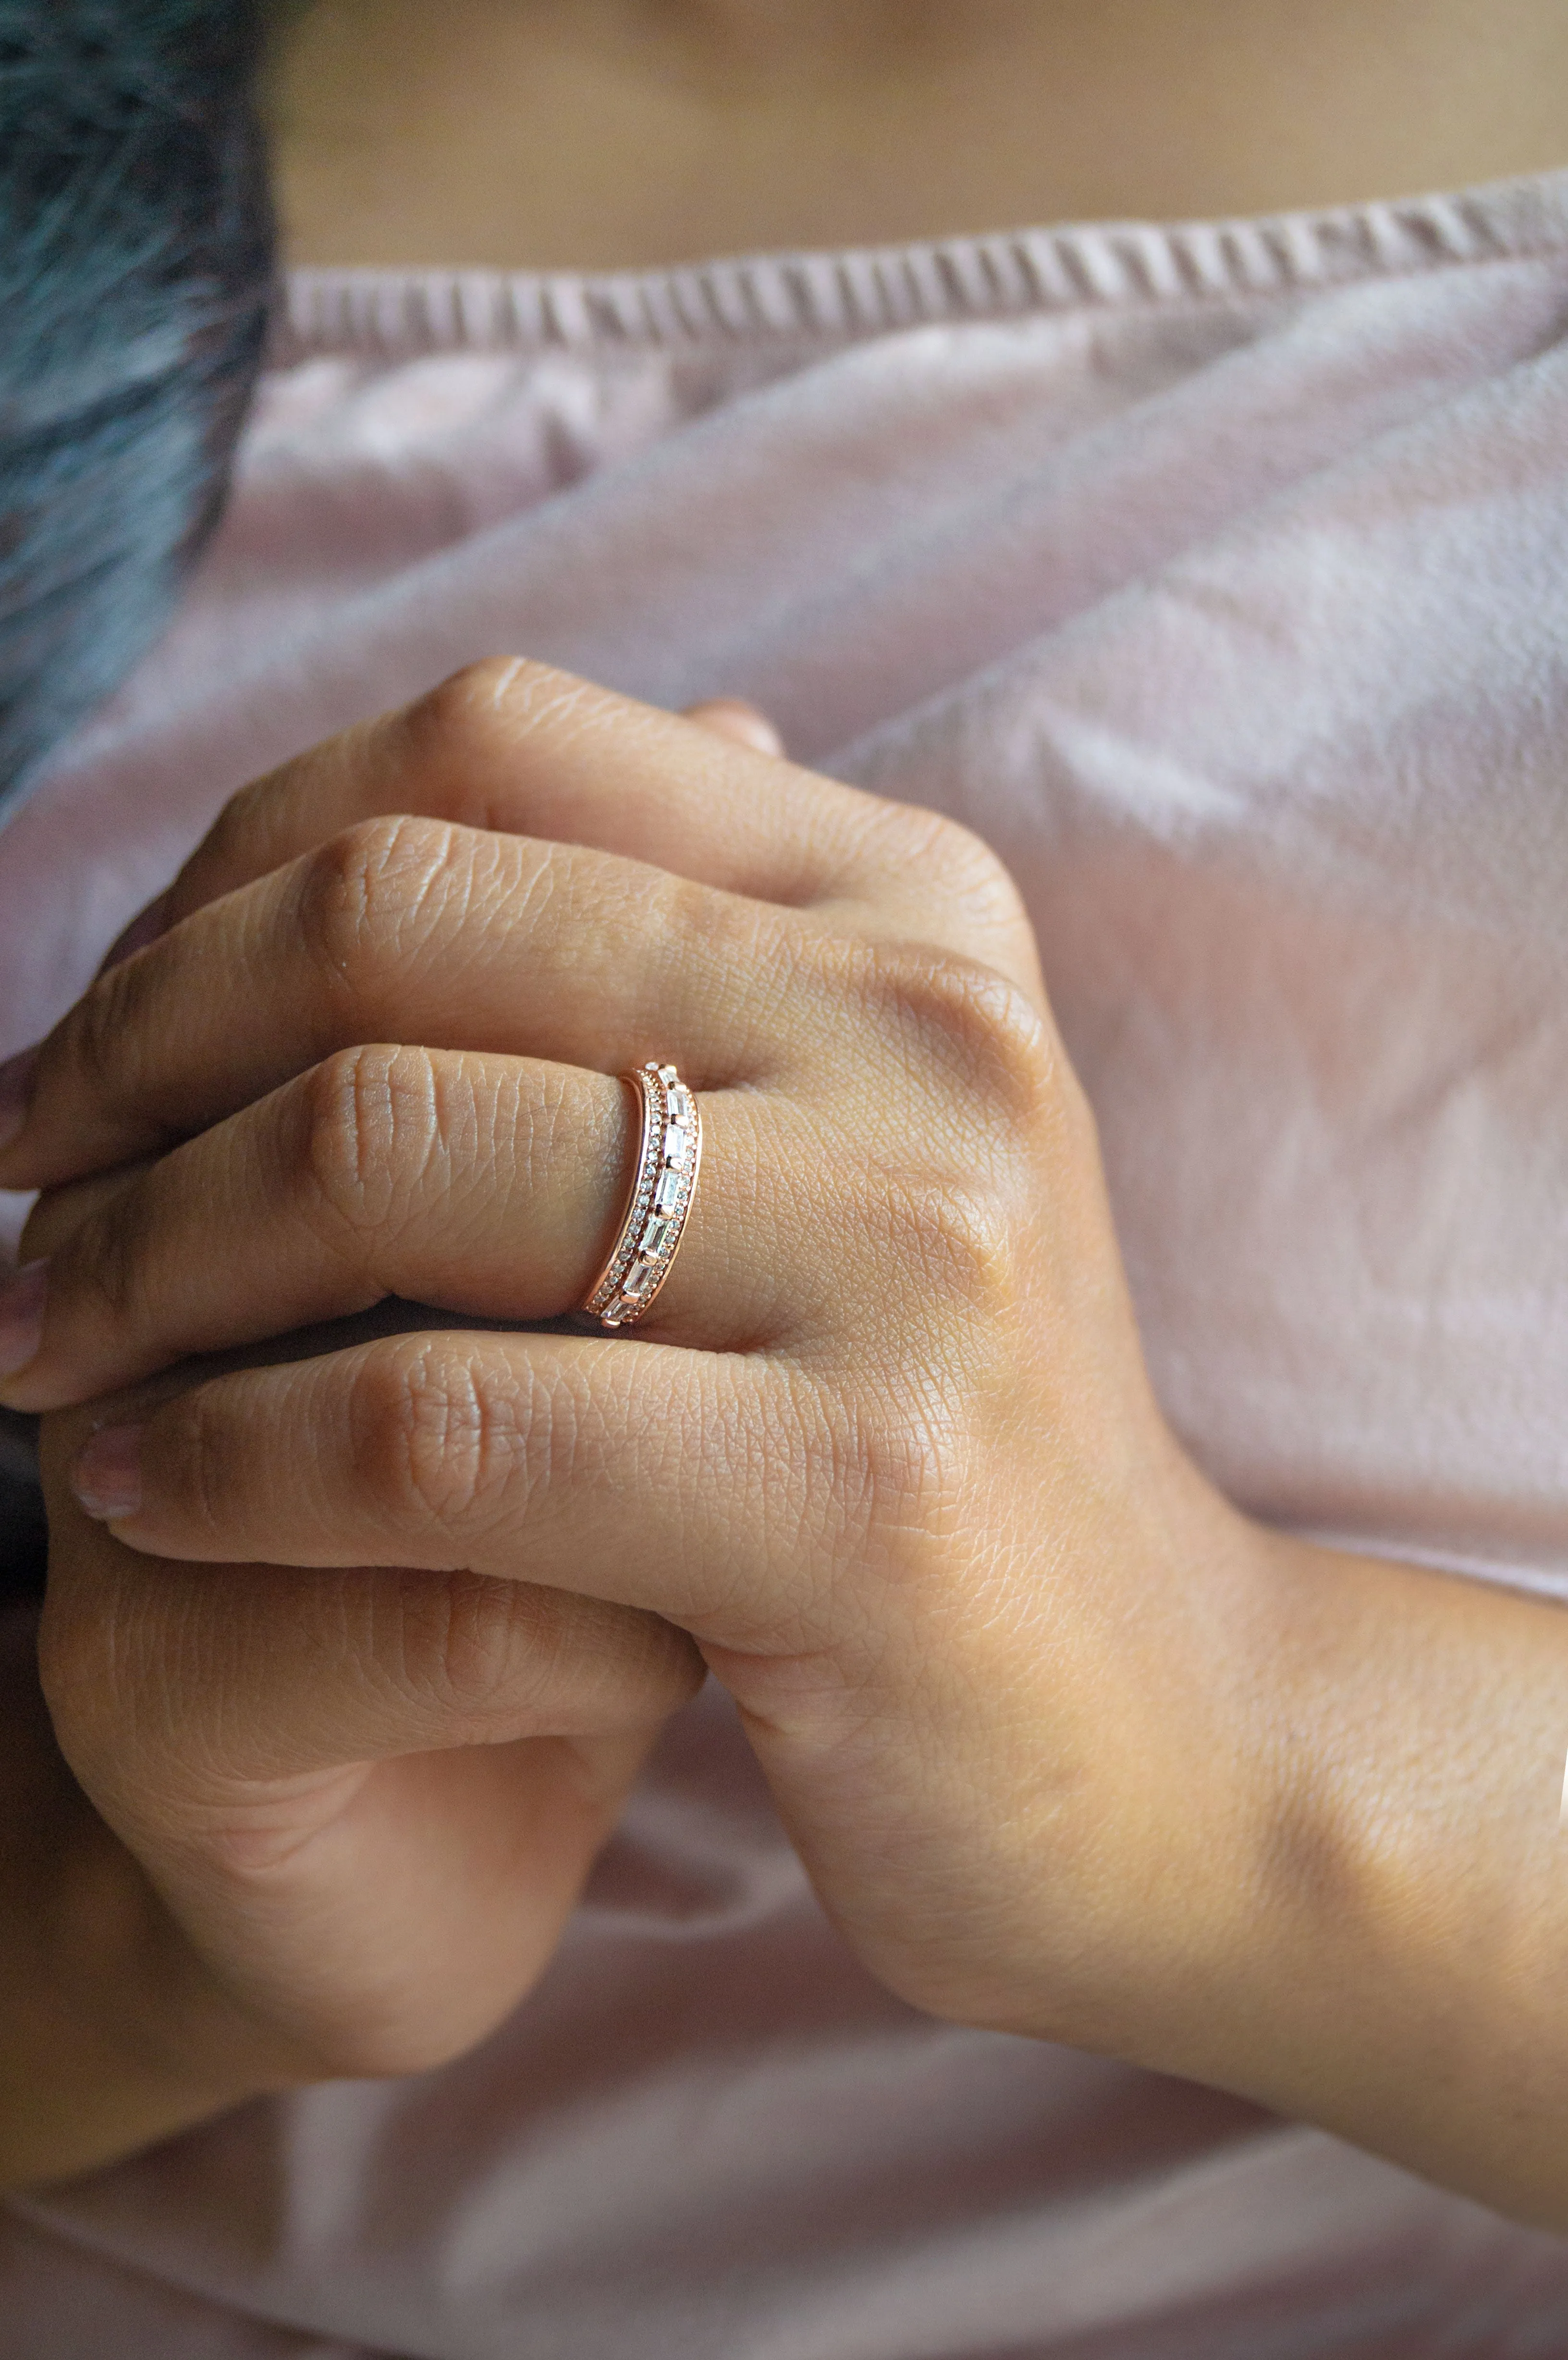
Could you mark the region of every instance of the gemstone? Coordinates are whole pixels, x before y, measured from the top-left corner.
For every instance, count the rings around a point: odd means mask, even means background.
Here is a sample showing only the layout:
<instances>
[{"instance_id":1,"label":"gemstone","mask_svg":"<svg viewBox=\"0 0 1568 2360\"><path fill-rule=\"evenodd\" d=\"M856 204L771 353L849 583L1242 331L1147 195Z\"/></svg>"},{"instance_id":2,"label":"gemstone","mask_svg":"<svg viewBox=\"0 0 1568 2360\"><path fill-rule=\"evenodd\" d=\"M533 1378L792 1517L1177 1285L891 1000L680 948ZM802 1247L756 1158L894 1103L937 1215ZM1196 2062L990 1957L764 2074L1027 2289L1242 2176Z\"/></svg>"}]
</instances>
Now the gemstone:
<instances>
[{"instance_id":1,"label":"gemstone","mask_svg":"<svg viewBox=\"0 0 1568 2360\"><path fill-rule=\"evenodd\" d=\"M668 1170L661 1176L655 1194L654 1204L656 1211L662 1216L675 1212L681 1203L683 1185L681 1175L677 1171Z\"/></svg>"},{"instance_id":2,"label":"gemstone","mask_svg":"<svg viewBox=\"0 0 1568 2360\"><path fill-rule=\"evenodd\" d=\"M664 1143L664 1158L670 1168L684 1169L690 1159L693 1142L693 1132L685 1127L672 1127L667 1133Z\"/></svg>"},{"instance_id":3,"label":"gemstone","mask_svg":"<svg viewBox=\"0 0 1568 2360\"><path fill-rule=\"evenodd\" d=\"M624 1294L635 1303L650 1289L659 1275L658 1265L646 1260L638 1260L632 1267L624 1283Z\"/></svg>"},{"instance_id":4,"label":"gemstone","mask_svg":"<svg viewBox=\"0 0 1568 2360\"><path fill-rule=\"evenodd\" d=\"M656 1218L650 1222L642 1238L640 1251L645 1256L651 1258L662 1256L673 1240L675 1234L675 1225L672 1219Z\"/></svg>"},{"instance_id":5,"label":"gemstone","mask_svg":"<svg viewBox=\"0 0 1568 2360\"><path fill-rule=\"evenodd\" d=\"M669 1110L671 1121L687 1125L692 1120L694 1109L691 1091L682 1084L674 1081L669 1090Z\"/></svg>"}]
</instances>

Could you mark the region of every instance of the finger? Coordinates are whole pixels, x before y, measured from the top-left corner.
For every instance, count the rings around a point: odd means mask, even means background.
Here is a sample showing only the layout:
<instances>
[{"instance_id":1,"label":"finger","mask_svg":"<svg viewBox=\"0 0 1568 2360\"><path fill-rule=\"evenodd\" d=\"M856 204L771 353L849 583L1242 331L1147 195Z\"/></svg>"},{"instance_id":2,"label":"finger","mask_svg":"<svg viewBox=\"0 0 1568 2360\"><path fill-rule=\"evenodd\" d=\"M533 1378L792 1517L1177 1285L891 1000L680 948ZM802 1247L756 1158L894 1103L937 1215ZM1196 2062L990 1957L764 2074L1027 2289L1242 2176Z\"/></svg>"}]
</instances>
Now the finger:
<instances>
[{"instance_id":1,"label":"finger","mask_svg":"<svg viewBox=\"0 0 1568 2360\"><path fill-rule=\"evenodd\" d=\"M803 901L822 929L885 940L912 939L985 961L1042 1001L1031 933L1011 880L978 840L934 815L887 803L721 743L713 731L532 668L528 719L485 723L517 740L510 796L455 793L440 697L466 714L520 695L504 682L485 700L482 667L408 714L336 741L237 799L196 865L193 914L100 978L42 1046L0 1072L0 1186L49 1186L186 1136L354 1039L387 1038L538 1054L610 1068L683 1053L665 1020L670 990L712 985L713 964L671 956L717 932L716 950L757 947L768 901ZM565 882L576 936L565 959L535 969L529 1030L457 988L462 948L482 930L506 945L519 901L543 945L563 933L538 927L541 894L558 915ZM788 978L732 961L701 1037L713 1043L727 1014L734 1073L757 1012L771 1012ZM521 816L530 803L542 827L538 841L396 814L419 798ZM662 961L617 957L616 928L645 934L665 923ZM629 856L615 859L550 837L577 811L571 836L615 838ZM216 904L205 896L252 862L267 874ZM735 764L786 792L737 794ZM721 904L676 874L683 862L724 890ZM321 840L326 823L370 804L383 809ZM292 860L267 891L267 875L298 841L316 847ZM637 864L639 844L666 855L663 869Z\"/></svg>"},{"instance_id":2,"label":"finger","mask_svg":"<svg viewBox=\"0 0 1568 2360\"><path fill-rule=\"evenodd\" d=\"M18 1241L17 1261L24 1266L53 1257L69 1238L92 1217L103 1210L153 1166L150 1158L102 1172L41 1193L31 1208Z\"/></svg>"},{"instance_id":3,"label":"finger","mask_svg":"<svg viewBox=\"0 0 1568 2360\"><path fill-rule=\"evenodd\" d=\"M685 719L724 739L774 759L784 756L784 742L773 722L760 710L745 700L724 697L707 700L686 709ZM169 891L167 888L128 923L105 956L99 972L105 972L159 937L174 921ZM248 880L248 873L234 875L225 890Z\"/></svg>"},{"instance_id":4,"label":"finger","mask_svg":"<svg viewBox=\"0 0 1568 2360\"><path fill-rule=\"evenodd\" d=\"M637 1154L631 1092L608 1077L528 1061L378 1046L344 1053L128 1178L61 1193L99 1202L64 1228L46 1269L35 1264L0 1303L0 1404L36 1413L90 1399L195 1355L212 1353L359 1313L392 1296L474 1317L523 1322L557 1317L582 1304L615 1237ZM797 1191L791 1175L815 1164L813 1140L781 1153L779 1132L791 1112L782 1102L727 1092L703 1099L708 1175L652 1320L653 1329L708 1348L771 1341L784 1315L797 1329L822 1289L821 1190Z\"/></svg>"},{"instance_id":5,"label":"finger","mask_svg":"<svg viewBox=\"0 0 1568 2360\"><path fill-rule=\"evenodd\" d=\"M137 1557L79 1515L58 1479L72 1421L46 1421L54 1548L38 1655L57 1735L96 1808L136 1852L222 1985L300 2047L305 2076L418 2071L468 2046L512 2006L547 1961L600 1842L659 1723L700 1686L703 1666L689 1641L654 1618L520 1585L387 1570L302 1574L266 1565L218 1568Z\"/></svg>"},{"instance_id":6,"label":"finger","mask_svg":"<svg viewBox=\"0 0 1568 2360\"><path fill-rule=\"evenodd\" d=\"M669 1345L561 1337L430 1333L380 1340L317 1360L223 1375L148 1410L144 1421L101 1427L79 1456L71 1480L83 1507L134 1548L174 1558L321 1566L400 1565L530 1581L648 1610L730 1646L798 1650L826 1642L828 1606L816 1568L834 1561L836 1534L865 1497L849 1417L800 1370L755 1355L695 1353ZM779 1470L803 1457L818 1479L785 1514Z\"/></svg>"},{"instance_id":7,"label":"finger","mask_svg":"<svg viewBox=\"0 0 1568 2360\"><path fill-rule=\"evenodd\" d=\"M105 1645L111 1630L117 1654L114 1680L125 1701L112 1733L117 1752L148 1762L158 1750L202 1765L214 1786L306 1776L315 1771L432 1751L655 1728L701 1685L702 1667L689 1639L656 1615L528 1583L394 1568L311 1571L258 1564L219 1568L129 1557L86 1599L54 1601L57 1617L76 1606L98 1626L50 1632L58 1690L63 1683L62 1650L70 1648L78 1677L106 1676Z\"/></svg>"},{"instance_id":8,"label":"finger","mask_svg":"<svg viewBox=\"0 0 1568 2360\"><path fill-rule=\"evenodd\" d=\"M16 1266L0 1284L0 1406L7 1378L28 1368L38 1349L44 1328L49 1265L60 1248L93 1217L114 1202L147 1165L98 1175L44 1194L31 1208L18 1242Z\"/></svg>"},{"instance_id":9,"label":"finger","mask_svg":"<svg viewBox=\"0 0 1568 2360\"><path fill-rule=\"evenodd\" d=\"M778 1065L778 1016L799 965L793 939L806 921L601 854L408 818L367 822L191 919L94 984L42 1045L24 1130L0 1155L0 1185L48 1187L158 1150L243 1106L342 1048L375 1040L526 1054L615 1072L672 1057L699 1088L753 1077Z\"/></svg>"},{"instance_id":10,"label":"finger","mask_svg":"<svg viewBox=\"0 0 1568 2360\"><path fill-rule=\"evenodd\" d=\"M234 798L169 891L170 923L365 820L405 812L619 854L700 883L792 906L837 903L871 905L915 934L990 960L1028 988L1039 989L1032 937L1017 895L994 855L959 824L844 786L737 741L736 705L721 699L729 727L670 715L539 664L512 658L473 665L408 708L350 731L264 778Z\"/></svg>"},{"instance_id":11,"label":"finger","mask_svg":"<svg viewBox=\"0 0 1568 2360\"><path fill-rule=\"evenodd\" d=\"M156 940L168 930L170 921L169 892L167 889L136 913L115 939L102 961L99 973L105 973Z\"/></svg>"},{"instance_id":12,"label":"finger","mask_svg":"<svg viewBox=\"0 0 1568 2360\"><path fill-rule=\"evenodd\" d=\"M414 704L343 734L271 772L235 796L171 888L170 921L280 865L358 820L403 812L622 852L706 883L791 902L811 898L850 853L861 832L854 792L779 763L774 749L739 742L735 728L666 713L522 659L495 659L470 666Z\"/></svg>"},{"instance_id":13,"label":"finger","mask_svg":"<svg viewBox=\"0 0 1568 2360\"><path fill-rule=\"evenodd\" d=\"M140 1166L98 1174L41 1196L31 1208L18 1241L16 1266L0 1282L0 1393L7 1377L27 1368L37 1352L42 1331L48 1263L54 1253L93 1215L109 1205L133 1182Z\"/></svg>"},{"instance_id":14,"label":"finger","mask_svg":"<svg viewBox=\"0 0 1568 2360\"><path fill-rule=\"evenodd\" d=\"M770 719L757 707L741 699L717 698L686 708L685 718L722 738L776 759L785 756L783 738Z\"/></svg>"}]
</instances>

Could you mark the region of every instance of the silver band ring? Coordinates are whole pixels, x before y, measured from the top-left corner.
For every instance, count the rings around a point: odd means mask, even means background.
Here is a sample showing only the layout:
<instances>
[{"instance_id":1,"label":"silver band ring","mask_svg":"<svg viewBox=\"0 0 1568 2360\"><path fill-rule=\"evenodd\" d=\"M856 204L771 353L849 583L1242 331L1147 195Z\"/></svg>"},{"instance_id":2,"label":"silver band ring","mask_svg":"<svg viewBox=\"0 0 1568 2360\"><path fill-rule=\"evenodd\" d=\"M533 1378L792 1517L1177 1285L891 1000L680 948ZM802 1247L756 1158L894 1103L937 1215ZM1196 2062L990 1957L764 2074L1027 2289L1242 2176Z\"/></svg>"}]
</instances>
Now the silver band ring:
<instances>
[{"instance_id":1,"label":"silver band ring","mask_svg":"<svg viewBox=\"0 0 1568 2360\"><path fill-rule=\"evenodd\" d=\"M652 1306L674 1263L695 1196L702 1147L702 1124L695 1096L681 1080L673 1065L650 1064L620 1077L637 1097L641 1117L638 1150L625 1212L611 1251L582 1306L610 1331L634 1327Z\"/></svg>"}]
</instances>

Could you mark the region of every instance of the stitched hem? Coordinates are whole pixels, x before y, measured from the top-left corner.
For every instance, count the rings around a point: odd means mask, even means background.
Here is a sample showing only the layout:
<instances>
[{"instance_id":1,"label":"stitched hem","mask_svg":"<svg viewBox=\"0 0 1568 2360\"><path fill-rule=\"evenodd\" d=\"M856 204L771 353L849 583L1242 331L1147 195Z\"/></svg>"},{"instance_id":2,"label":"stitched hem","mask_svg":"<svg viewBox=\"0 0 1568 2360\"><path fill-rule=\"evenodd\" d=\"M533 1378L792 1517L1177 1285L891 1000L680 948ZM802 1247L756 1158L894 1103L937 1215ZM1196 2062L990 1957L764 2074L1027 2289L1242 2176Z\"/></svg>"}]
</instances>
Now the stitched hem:
<instances>
[{"instance_id":1,"label":"stitched hem","mask_svg":"<svg viewBox=\"0 0 1568 2360\"><path fill-rule=\"evenodd\" d=\"M286 278L273 358L283 365L316 355L415 355L445 352L671 351L855 341L927 325L1304 291L1478 262L1527 258L1568 246L1568 169L1451 194L1216 223L1091 224L831 253L749 257L641 272L590 274L464 270L300 269Z\"/></svg>"}]
</instances>

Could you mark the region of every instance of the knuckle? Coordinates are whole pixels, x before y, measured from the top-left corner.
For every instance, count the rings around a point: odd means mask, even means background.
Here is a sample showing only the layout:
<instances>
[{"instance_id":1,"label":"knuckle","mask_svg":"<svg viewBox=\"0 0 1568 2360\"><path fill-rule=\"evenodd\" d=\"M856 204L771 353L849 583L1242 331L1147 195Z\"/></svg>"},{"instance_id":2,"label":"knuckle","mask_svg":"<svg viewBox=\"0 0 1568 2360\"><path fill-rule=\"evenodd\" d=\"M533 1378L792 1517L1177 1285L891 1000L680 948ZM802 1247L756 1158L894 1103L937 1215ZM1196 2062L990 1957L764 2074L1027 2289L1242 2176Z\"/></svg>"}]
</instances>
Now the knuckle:
<instances>
[{"instance_id":1,"label":"knuckle","mask_svg":"<svg viewBox=\"0 0 1568 2360\"><path fill-rule=\"evenodd\" d=\"M957 1306L989 1326L1018 1300L1020 1290L1020 1227L1002 1191L979 1181L931 1181L917 1190L902 1189L891 1195L888 1215L895 1257L901 1257L923 1295L943 1306L949 1314Z\"/></svg>"},{"instance_id":2,"label":"knuckle","mask_svg":"<svg viewBox=\"0 0 1568 2360\"><path fill-rule=\"evenodd\" d=\"M533 1698L548 1691L560 1651L559 1633L551 1629L550 1616L528 1612L532 1601L509 1586L467 1575L451 1578L422 1609L429 1618L426 1637L437 1696L449 1714L459 1716L470 1729L483 1728L493 1720L510 1724Z\"/></svg>"},{"instance_id":3,"label":"knuckle","mask_svg":"<svg viewBox=\"0 0 1568 2360\"><path fill-rule=\"evenodd\" d=\"M155 1259L156 1229L146 1185L134 1182L108 1205L84 1220L60 1251L61 1273L81 1307L113 1330L140 1328L156 1310L157 1284L148 1284L148 1272Z\"/></svg>"},{"instance_id":4,"label":"knuckle","mask_svg":"<svg viewBox=\"0 0 1568 2360\"><path fill-rule=\"evenodd\" d=\"M917 805L892 803L882 806L878 817L883 861L897 874L916 873L939 889L944 905L960 905L985 929L999 931L1028 925L1027 912L1018 888L1000 858L987 843L965 825L945 814Z\"/></svg>"},{"instance_id":5,"label":"knuckle","mask_svg":"<svg viewBox=\"0 0 1568 2360\"><path fill-rule=\"evenodd\" d=\"M645 872L626 863L618 890L636 900L628 914L646 950L648 976L689 991L700 977L714 1018L713 1032L725 1040L724 1065L768 1064L777 1053L779 1015L801 979L801 957L809 958L811 937L775 905L667 873ZM687 1055L691 1076L704 1084L704 1054L696 1047Z\"/></svg>"},{"instance_id":6,"label":"knuckle","mask_svg":"<svg viewBox=\"0 0 1568 2360\"><path fill-rule=\"evenodd\" d=\"M439 1714L443 1727L475 1743L526 1733L539 1712L558 1714L571 1691L588 1688L591 1669L575 1659L572 1644L572 1601L532 1586L458 1571L433 1582L425 1577L408 1586L400 1604L397 1645L400 1683Z\"/></svg>"},{"instance_id":7,"label":"knuckle","mask_svg":"<svg viewBox=\"0 0 1568 2360\"><path fill-rule=\"evenodd\" d=\"M1033 936L1023 897L1010 871L990 846L960 822L942 815L940 835L931 850L949 899L960 902L985 929L1002 934L1018 928Z\"/></svg>"},{"instance_id":8,"label":"knuckle","mask_svg":"<svg viewBox=\"0 0 1568 2360\"><path fill-rule=\"evenodd\" d=\"M704 946L719 967L753 958L769 915L764 905L716 892L710 887L670 874L656 872L647 877L628 871L626 885L636 893L642 928L650 945L661 945L666 956L684 966L697 945Z\"/></svg>"},{"instance_id":9,"label":"knuckle","mask_svg":"<svg viewBox=\"0 0 1568 2360\"><path fill-rule=\"evenodd\" d=\"M306 950L332 989L356 1003L376 996L427 935L461 865L456 827L447 822L406 814L358 821L315 849L305 864L295 922Z\"/></svg>"},{"instance_id":10,"label":"knuckle","mask_svg":"<svg viewBox=\"0 0 1568 2360\"><path fill-rule=\"evenodd\" d=\"M911 1072L934 1071L944 1096L955 1090L966 1112L987 1108L1013 1123L1035 1120L1059 1087L1060 1065L1054 1037L1046 1017L1022 988L995 969L949 950L920 945L871 945L864 949L859 988L879 1029L893 1035Z\"/></svg>"},{"instance_id":11,"label":"knuckle","mask_svg":"<svg viewBox=\"0 0 1568 2360\"><path fill-rule=\"evenodd\" d=\"M903 1585L925 1573L939 1573L973 1510L976 1456L961 1386L944 1370L933 1370L930 1382L916 1382L907 1368L896 1384L868 1380L840 1393L815 1439L813 1456L831 1471L831 1489L840 1526L841 1545L866 1573Z\"/></svg>"},{"instance_id":12,"label":"knuckle","mask_svg":"<svg viewBox=\"0 0 1568 2360\"><path fill-rule=\"evenodd\" d=\"M490 657L465 665L409 705L397 718L408 751L417 763L441 775L478 771L482 776L495 759L515 749L518 705L527 707L528 685L539 669L516 658Z\"/></svg>"},{"instance_id":13,"label":"knuckle","mask_svg":"<svg viewBox=\"0 0 1568 2360\"><path fill-rule=\"evenodd\" d=\"M372 1235L388 1227L441 1152L441 1125L434 1065L430 1054L419 1048L371 1044L337 1051L308 1073L297 1086L299 1108L296 1178L309 1212L320 1212L334 1240Z\"/></svg>"},{"instance_id":14,"label":"knuckle","mask_svg":"<svg viewBox=\"0 0 1568 2360\"><path fill-rule=\"evenodd\" d=\"M513 1491L519 1470L527 1480L527 1420L517 1390L477 1364L454 1339L408 1338L368 1352L352 1377L348 1427L356 1483L370 1502L397 1524L411 1519L422 1526L452 1527L454 1549L463 1548L474 1527L491 1519Z\"/></svg>"}]
</instances>

